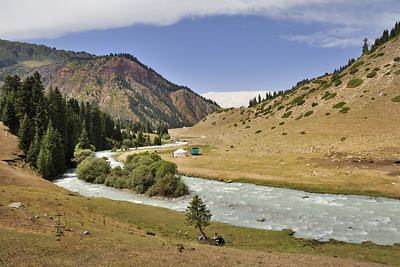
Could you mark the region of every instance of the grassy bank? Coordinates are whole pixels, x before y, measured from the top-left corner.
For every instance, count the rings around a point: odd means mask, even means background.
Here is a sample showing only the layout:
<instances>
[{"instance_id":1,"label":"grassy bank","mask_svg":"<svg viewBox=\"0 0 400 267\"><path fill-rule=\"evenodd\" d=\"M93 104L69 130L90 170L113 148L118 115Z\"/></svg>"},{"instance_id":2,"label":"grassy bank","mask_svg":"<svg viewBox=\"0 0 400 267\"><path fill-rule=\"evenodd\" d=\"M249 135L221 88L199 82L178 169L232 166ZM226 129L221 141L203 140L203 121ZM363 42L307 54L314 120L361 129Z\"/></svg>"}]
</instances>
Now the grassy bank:
<instances>
[{"instance_id":1,"label":"grassy bank","mask_svg":"<svg viewBox=\"0 0 400 267\"><path fill-rule=\"evenodd\" d=\"M323 243L313 240L307 240L294 237L291 230L269 231L240 227L219 223L212 223L205 231L210 235L218 231L227 242L223 247L210 246L197 241L199 231L185 224L185 214L171 210L121 201L115 201L102 198L87 198L65 190L23 187L17 186L1 186L0 209L2 217L0 237L0 263L7 265L45 265L49 264L58 265L110 265L114 264L153 265L162 264L167 265L180 264L189 265L201 262L206 266L221 257L225 257L225 264L233 260L244 265L259 263L267 264L271 258L294 254L300 261L314 259L342 264L341 258L395 265L400 262L400 246L379 246L369 242L361 244L351 244L333 241ZM20 200L25 206L26 210L9 209L6 204ZM61 224L64 234L56 237L56 224ZM186 248L182 254L176 249L176 244L182 244ZM88 231L89 235L83 236L82 231ZM59 221L53 220L43 214L51 216ZM346 260L344 265L352 263ZM32 216L35 221L29 220Z\"/></svg>"}]
</instances>

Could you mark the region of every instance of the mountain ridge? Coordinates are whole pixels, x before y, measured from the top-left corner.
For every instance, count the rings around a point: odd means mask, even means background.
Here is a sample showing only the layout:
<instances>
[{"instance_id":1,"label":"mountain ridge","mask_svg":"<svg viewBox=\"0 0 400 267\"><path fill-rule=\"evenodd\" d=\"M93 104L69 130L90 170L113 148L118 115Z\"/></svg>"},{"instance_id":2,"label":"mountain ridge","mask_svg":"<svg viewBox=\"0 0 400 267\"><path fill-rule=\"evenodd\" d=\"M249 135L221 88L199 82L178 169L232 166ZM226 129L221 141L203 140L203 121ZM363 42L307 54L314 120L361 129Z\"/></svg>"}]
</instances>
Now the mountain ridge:
<instances>
[{"instance_id":1,"label":"mountain ridge","mask_svg":"<svg viewBox=\"0 0 400 267\"><path fill-rule=\"evenodd\" d=\"M8 63L0 69L0 79L9 74L27 75L37 70L41 75L43 83L47 89L51 86L58 88L65 98L75 98L80 101L87 101L92 104L96 104L115 118L120 119L138 121L149 121L153 126L164 124L174 127L190 126L199 121L212 111L219 107L215 102L202 97L185 86L180 86L170 82L152 69L143 64L133 56L128 54L123 54L104 56L96 56L81 52L72 52L52 49L45 46L9 42L1 40L0 45L0 60ZM36 55L34 47L40 50ZM45 53L50 53L49 57L45 57ZM4 52L9 49L8 54Z\"/></svg>"}]
</instances>

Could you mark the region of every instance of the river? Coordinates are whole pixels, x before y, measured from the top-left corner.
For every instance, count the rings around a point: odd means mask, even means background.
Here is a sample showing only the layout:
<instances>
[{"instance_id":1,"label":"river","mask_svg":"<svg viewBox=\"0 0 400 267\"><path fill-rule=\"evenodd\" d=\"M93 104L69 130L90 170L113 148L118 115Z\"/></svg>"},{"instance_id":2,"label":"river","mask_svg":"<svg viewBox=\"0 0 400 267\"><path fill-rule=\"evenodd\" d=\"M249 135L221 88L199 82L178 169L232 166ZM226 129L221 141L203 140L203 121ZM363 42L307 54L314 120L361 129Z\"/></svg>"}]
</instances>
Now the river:
<instances>
[{"instance_id":1,"label":"river","mask_svg":"<svg viewBox=\"0 0 400 267\"><path fill-rule=\"evenodd\" d=\"M331 238L345 242L358 243L369 241L382 245L392 245L400 242L400 200L349 195L315 194L295 190L269 187L243 183L229 183L190 177L182 177L190 190L190 194L198 194L213 214L212 221L227 223L234 225L270 230L280 230L289 228L295 231L295 236L303 238L327 241ZM76 175L76 169L69 169L60 179L53 182L58 185L87 197L103 197L115 200L122 200L167 208L183 212L189 204L191 198L185 198L178 200L166 200L141 196L127 190L121 190L101 185L91 184L78 179ZM102 151L95 154L99 157L107 157L113 167L123 164L113 159L111 151ZM257 222L258 216L265 217L265 222ZM146 149L157 147L147 147Z\"/></svg>"}]
</instances>

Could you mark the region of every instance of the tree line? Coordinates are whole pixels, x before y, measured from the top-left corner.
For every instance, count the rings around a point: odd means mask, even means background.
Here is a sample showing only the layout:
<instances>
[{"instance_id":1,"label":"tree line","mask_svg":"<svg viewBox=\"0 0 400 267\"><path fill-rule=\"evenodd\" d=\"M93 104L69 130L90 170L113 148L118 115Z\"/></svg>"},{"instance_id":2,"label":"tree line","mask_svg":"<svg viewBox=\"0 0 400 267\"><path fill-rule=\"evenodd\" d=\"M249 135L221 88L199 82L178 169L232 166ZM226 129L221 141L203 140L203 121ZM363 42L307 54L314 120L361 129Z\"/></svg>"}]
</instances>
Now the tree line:
<instances>
[{"instance_id":1,"label":"tree line","mask_svg":"<svg viewBox=\"0 0 400 267\"><path fill-rule=\"evenodd\" d=\"M135 140L135 146L152 144L149 135L145 136L142 132L153 132L149 123L125 123L130 127L122 131L119 121L114 121L109 114L102 112L98 106L92 106L87 102L79 102L75 99L65 100L58 89L50 87L46 94L42 83L40 74L36 71L32 76L28 76L23 81L18 75L6 76L4 82L0 99L0 120L9 128L11 132L19 137L19 147L24 153L27 162L41 174L45 179L52 179L69 167L75 166L74 155L77 146L98 150L110 149L114 147L119 148L123 145L124 139ZM157 141L157 144L161 144L161 137Z\"/></svg>"}]
</instances>

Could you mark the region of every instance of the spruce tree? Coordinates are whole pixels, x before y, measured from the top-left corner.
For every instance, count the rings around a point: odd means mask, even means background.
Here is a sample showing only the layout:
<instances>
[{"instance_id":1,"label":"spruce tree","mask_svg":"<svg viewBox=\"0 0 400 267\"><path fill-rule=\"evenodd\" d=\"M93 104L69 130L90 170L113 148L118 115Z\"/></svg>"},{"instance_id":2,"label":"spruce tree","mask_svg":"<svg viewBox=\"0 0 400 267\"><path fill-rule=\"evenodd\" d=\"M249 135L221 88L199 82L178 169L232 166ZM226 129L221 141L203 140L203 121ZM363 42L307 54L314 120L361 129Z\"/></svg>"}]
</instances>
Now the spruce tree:
<instances>
[{"instance_id":1,"label":"spruce tree","mask_svg":"<svg viewBox=\"0 0 400 267\"><path fill-rule=\"evenodd\" d=\"M32 124L27 114L25 114L20 124L20 127L18 132L19 140L18 147L23 150L23 151L25 155L28 151L33 140L34 136L34 130L32 126Z\"/></svg>"},{"instance_id":2,"label":"spruce tree","mask_svg":"<svg viewBox=\"0 0 400 267\"><path fill-rule=\"evenodd\" d=\"M38 156L40 152L41 140L40 136L38 132L36 132L34 139L29 148L27 155L27 160L29 163L31 167L37 168L37 162Z\"/></svg>"},{"instance_id":3,"label":"spruce tree","mask_svg":"<svg viewBox=\"0 0 400 267\"><path fill-rule=\"evenodd\" d=\"M192 225L200 230L201 234L206 238L206 236L202 228L207 226L210 224L209 222L212 216L211 212L206 206L198 195L195 195L190 203L190 204L186 209L186 220L188 224Z\"/></svg>"}]
</instances>

